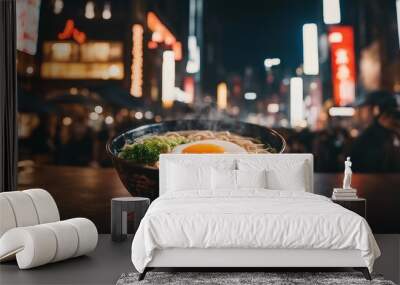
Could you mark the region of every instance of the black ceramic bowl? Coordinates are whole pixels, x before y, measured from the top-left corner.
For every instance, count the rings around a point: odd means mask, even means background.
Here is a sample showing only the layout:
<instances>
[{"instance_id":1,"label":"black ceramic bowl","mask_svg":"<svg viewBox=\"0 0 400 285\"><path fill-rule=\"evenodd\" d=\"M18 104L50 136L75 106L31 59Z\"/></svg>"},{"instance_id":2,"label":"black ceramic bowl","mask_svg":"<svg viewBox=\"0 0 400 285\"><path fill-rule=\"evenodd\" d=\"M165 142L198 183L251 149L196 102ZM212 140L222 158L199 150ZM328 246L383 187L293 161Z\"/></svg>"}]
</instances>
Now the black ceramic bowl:
<instances>
[{"instance_id":1,"label":"black ceramic bowl","mask_svg":"<svg viewBox=\"0 0 400 285\"><path fill-rule=\"evenodd\" d=\"M285 140L280 134L273 130L262 126L236 121L222 121L200 120L182 120L178 121L166 121L161 123L146 125L127 131L110 140L106 147L121 180L124 185L133 196L137 196L148 197L153 200L158 197L158 193L159 173L158 169L135 163L131 161L125 160L118 157L119 152L127 140L131 141L144 135L159 134L171 131L198 130L225 131L229 131L241 135L255 138L274 149L276 153L280 153L284 151L286 144Z\"/></svg>"}]
</instances>

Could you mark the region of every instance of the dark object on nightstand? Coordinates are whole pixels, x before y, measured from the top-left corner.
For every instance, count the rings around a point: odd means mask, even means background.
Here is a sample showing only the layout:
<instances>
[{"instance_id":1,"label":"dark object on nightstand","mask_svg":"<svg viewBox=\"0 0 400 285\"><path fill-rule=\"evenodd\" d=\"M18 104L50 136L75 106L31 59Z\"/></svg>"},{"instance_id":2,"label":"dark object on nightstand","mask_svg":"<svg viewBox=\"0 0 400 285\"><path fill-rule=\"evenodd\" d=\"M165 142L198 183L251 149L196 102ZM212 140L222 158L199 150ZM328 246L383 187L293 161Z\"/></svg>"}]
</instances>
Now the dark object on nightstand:
<instances>
[{"instance_id":1,"label":"dark object on nightstand","mask_svg":"<svg viewBox=\"0 0 400 285\"><path fill-rule=\"evenodd\" d=\"M333 202L338 204L345 208L354 212L366 219L367 215L366 214L366 199L362 198L358 198L356 199L347 200L343 199L332 199Z\"/></svg>"},{"instance_id":2,"label":"dark object on nightstand","mask_svg":"<svg viewBox=\"0 0 400 285\"><path fill-rule=\"evenodd\" d=\"M122 241L127 238L128 230L128 221L133 220L133 229L132 234L135 234L141 220L144 216L150 204L150 199L141 197L122 197L118 198L113 198L111 201L111 236L113 241Z\"/></svg>"}]
</instances>

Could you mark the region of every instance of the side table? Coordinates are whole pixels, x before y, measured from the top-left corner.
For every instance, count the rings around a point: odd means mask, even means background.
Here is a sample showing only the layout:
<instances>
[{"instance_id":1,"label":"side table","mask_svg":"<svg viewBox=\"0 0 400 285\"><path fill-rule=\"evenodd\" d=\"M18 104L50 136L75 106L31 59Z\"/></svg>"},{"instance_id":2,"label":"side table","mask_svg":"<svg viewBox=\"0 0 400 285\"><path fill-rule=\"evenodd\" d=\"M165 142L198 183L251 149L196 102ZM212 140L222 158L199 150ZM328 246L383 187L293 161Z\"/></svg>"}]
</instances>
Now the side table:
<instances>
[{"instance_id":1,"label":"side table","mask_svg":"<svg viewBox=\"0 0 400 285\"><path fill-rule=\"evenodd\" d=\"M118 198L113 198L111 201L111 236L113 241L122 241L127 238L128 230L128 221L133 220L133 230L132 234L136 233L136 231L150 204L150 199L142 197L120 197Z\"/></svg>"},{"instance_id":2,"label":"side table","mask_svg":"<svg viewBox=\"0 0 400 285\"><path fill-rule=\"evenodd\" d=\"M356 213L366 219L367 218L366 199L362 198L356 198L354 199L332 199L333 202L338 204L345 208L350 210Z\"/></svg>"}]
</instances>

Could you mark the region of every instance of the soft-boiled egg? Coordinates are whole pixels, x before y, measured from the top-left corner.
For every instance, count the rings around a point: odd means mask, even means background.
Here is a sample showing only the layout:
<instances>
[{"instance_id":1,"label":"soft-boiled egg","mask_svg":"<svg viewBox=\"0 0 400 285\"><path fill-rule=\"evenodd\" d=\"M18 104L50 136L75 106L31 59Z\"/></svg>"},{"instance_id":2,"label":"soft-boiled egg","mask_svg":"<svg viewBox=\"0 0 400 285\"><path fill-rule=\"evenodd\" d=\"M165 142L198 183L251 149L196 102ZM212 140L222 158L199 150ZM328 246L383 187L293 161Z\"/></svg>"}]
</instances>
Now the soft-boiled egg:
<instances>
[{"instance_id":1,"label":"soft-boiled egg","mask_svg":"<svg viewBox=\"0 0 400 285\"><path fill-rule=\"evenodd\" d=\"M220 140L201 140L199 141L193 142L180 145L176 147L172 150L172 153L183 154L206 154L235 153L247 153L247 151L243 148L238 145L231 142Z\"/></svg>"}]
</instances>

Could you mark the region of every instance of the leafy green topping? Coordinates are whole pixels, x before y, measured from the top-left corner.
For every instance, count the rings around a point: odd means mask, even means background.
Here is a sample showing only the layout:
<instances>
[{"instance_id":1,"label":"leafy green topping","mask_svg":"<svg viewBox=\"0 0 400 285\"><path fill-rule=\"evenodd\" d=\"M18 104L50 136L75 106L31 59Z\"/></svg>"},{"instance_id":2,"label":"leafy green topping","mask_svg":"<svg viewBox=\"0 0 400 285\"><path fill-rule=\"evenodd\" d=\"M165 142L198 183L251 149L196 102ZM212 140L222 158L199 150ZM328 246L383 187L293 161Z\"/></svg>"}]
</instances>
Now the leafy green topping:
<instances>
[{"instance_id":1,"label":"leafy green topping","mask_svg":"<svg viewBox=\"0 0 400 285\"><path fill-rule=\"evenodd\" d=\"M121 158L134 161L138 163L149 164L153 164L157 162L161 153L168 153L174 148L178 145L183 144L190 141L183 137L164 137L154 136L143 139L139 142L136 142L132 144L126 144L122 149L118 155Z\"/></svg>"}]
</instances>

